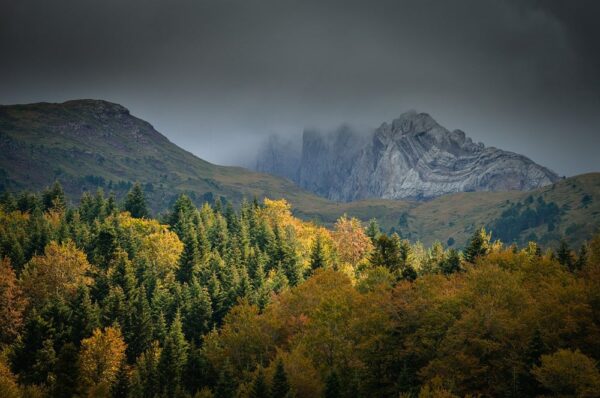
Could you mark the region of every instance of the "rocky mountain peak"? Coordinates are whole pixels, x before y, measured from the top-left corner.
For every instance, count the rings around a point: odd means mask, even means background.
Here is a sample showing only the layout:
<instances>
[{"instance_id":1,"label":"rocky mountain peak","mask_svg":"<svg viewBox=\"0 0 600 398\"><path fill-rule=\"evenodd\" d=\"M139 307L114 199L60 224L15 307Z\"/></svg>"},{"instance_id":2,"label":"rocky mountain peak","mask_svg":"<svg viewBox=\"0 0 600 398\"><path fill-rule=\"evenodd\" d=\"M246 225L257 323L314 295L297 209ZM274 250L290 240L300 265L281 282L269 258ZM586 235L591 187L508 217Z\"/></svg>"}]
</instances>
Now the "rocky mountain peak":
<instances>
[{"instance_id":1,"label":"rocky mountain peak","mask_svg":"<svg viewBox=\"0 0 600 398\"><path fill-rule=\"evenodd\" d=\"M285 176L304 188L333 200L346 201L369 198L408 199L427 199L453 192L476 191L527 190L550 184L558 180L558 175L535 163L524 156L475 143L461 130L449 131L435 121L429 114L410 111L402 114L390 123L384 123L371 133L360 133L344 125L334 131L325 133L313 129L304 131L302 145L298 156L291 156L289 150L285 156L270 156L278 162L267 161L257 162L259 171ZM281 164L281 159L300 159L298 164Z\"/></svg>"}]
</instances>

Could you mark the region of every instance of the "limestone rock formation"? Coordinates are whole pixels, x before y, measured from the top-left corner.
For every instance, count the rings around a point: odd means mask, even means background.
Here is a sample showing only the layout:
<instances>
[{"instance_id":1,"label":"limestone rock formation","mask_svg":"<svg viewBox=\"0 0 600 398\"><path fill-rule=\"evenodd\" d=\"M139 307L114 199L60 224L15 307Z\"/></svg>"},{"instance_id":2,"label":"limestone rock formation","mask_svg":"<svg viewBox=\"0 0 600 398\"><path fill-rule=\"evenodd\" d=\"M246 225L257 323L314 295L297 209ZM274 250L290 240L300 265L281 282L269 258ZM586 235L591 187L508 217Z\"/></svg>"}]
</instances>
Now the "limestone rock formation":
<instances>
[{"instance_id":1,"label":"limestone rock formation","mask_svg":"<svg viewBox=\"0 0 600 398\"><path fill-rule=\"evenodd\" d=\"M312 130L304 131L301 154L292 155L290 148L286 148L286 154L274 155L274 147L271 147L271 159L263 157L257 164L258 171L282 175L294 181L302 187L332 200L349 201L370 198L403 199L423 200L454 192L485 191L529 190L556 182L559 176L522 155L475 143L460 130L448 131L427 114L412 111L403 114L390 124L385 123L370 134L360 134L345 126L326 134Z\"/></svg>"}]
</instances>

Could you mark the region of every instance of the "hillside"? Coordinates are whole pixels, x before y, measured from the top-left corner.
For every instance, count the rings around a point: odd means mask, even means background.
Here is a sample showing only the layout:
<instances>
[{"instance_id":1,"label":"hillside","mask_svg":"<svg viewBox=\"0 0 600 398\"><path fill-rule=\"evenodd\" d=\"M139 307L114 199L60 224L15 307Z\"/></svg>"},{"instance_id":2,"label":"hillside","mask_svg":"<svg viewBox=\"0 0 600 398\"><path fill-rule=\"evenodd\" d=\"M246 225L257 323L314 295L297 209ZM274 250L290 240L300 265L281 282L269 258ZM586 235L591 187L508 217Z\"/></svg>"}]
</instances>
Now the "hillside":
<instances>
[{"instance_id":1,"label":"hillside","mask_svg":"<svg viewBox=\"0 0 600 398\"><path fill-rule=\"evenodd\" d=\"M154 211L159 212L169 207L180 193L187 193L197 205L222 197L238 204L242 198L262 197L285 198L291 203L297 216L329 225L345 213L365 221L376 217L385 231L398 231L402 236L429 244L436 240L461 246L476 228L483 225L502 232L504 239L521 243L529 237L535 237L544 244L553 245L564 235L570 243L578 245L600 227L600 173L588 174L562 180L555 184L527 192L516 191L498 192L469 192L446 195L426 202L376 199L342 203L321 198L298 187L289 180L236 167L217 166L201 159L175 145L146 122L131 115L127 109L119 105L97 100L80 100L56 104L43 103L0 107L0 191L40 190L56 179L60 180L71 200L76 203L83 191L101 189L114 191L121 198L136 180L143 183L146 195ZM531 213L538 210L540 196L544 202L540 215Z\"/></svg>"},{"instance_id":2,"label":"hillside","mask_svg":"<svg viewBox=\"0 0 600 398\"><path fill-rule=\"evenodd\" d=\"M371 218L377 218L381 227L386 231L394 231L411 240L419 240L428 246L437 240L446 244L451 237L455 246L462 247L476 229L483 226L491 230L494 238L500 238L504 241L523 244L530 239L535 240L546 246L555 246L562 237L573 246L579 246L594 233L600 232L600 173L590 173L565 179L549 186L526 192L513 191L501 192L469 192L447 195L425 202L415 202L380 200L363 201L339 204L328 204L317 209L299 209L297 213L306 218L315 217L325 223L332 223L339 214L346 213L364 220ZM542 206L539 197L544 201Z\"/></svg>"},{"instance_id":3,"label":"hillside","mask_svg":"<svg viewBox=\"0 0 600 398\"><path fill-rule=\"evenodd\" d=\"M237 203L244 197L263 196L285 197L294 202L321 201L313 195L307 193L287 180L234 167L217 166L201 159L175 145L146 122L131 115L127 109L119 105L100 100L77 100L58 104L43 103L24 105L0 106L0 189L18 191L26 189L39 190L55 180L60 180L71 200L77 201L83 191L101 188L115 191L120 198L136 180L143 184L152 208L157 212L169 206L180 193L186 192L199 204L222 196Z\"/></svg>"}]
</instances>

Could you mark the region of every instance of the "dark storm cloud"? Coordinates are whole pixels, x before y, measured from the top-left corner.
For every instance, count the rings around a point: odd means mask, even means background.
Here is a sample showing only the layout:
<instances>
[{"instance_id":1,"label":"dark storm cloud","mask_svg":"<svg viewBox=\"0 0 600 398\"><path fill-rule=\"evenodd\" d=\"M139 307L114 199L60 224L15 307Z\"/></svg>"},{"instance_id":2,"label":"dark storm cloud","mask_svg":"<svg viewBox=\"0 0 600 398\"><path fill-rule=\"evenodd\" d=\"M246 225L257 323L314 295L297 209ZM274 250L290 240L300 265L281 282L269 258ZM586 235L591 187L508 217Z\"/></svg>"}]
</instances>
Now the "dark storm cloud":
<instances>
[{"instance_id":1,"label":"dark storm cloud","mask_svg":"<svg viewBox=\"0 0 600 398\"><path fill-rule=\"evenodd\" d=\"M427 112L448 128L462 128L477 141L523 153L565 175L600 169L596 150L600 143L599 76L600 62L598 18L600 9L598 1L478 0L443 1L265 0L162 0L53 0L0 0L0 103L59 101L74 98L102 98L122 103L180 145L209 160L223 164L248 160L262 136L272 133L300 134L305 125L329 127L342 122L373 127L411 108Z\"/></svg>"}]
</instances>

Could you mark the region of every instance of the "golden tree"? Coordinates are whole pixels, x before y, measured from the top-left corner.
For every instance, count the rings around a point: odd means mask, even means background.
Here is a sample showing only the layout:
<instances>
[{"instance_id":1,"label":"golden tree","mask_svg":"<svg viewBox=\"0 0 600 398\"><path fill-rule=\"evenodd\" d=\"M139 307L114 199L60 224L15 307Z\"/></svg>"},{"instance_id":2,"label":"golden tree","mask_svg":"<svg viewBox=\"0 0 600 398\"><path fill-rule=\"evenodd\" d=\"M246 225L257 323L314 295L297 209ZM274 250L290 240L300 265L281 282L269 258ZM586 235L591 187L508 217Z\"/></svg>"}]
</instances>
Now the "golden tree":
<instances>
[{"instance_id":1,"label":"golden tree","mask_svg":"<svg viewBox=\"0 0 600 398\"><path fill-rule=\"evenodd\" d=\"M21 328L23 321L23 311L25 307L26 301L24 297L8 258L0 258L0 344L6 344L11 343L18 333Z\"/></svg>"},{"instance_id":2,"label":"golden tree","mask_svg":"<svg viewBox=\"0 0 600 398\"><path fill-rule=\"evenodd\" d=\"M120 329L117 327L108 327L102 331L99 329L94 330L93 335L81 341L81 351L79 360L80 380L82 390L90 396L95 396L102 395L109 390L116 380L121 365L125 358L126 345L123 339Z\"/></svg>"},{"instance_id":3,"label":"golden tree","mask_svg":"<svg viewBox=\"0 0 600 398\"><path fill-rule=\"evenodd\" d=\"M50 299L70 296L74 294L80 285L91 285L91 279L86 275L91 267L84 253L76 248L75 244L70 241L60 244L52 240L45 248L44 255L33 257L26 265L22 278L24 292L30 298L32 305L41 306Z\"/></svg>"}]
</instances>

